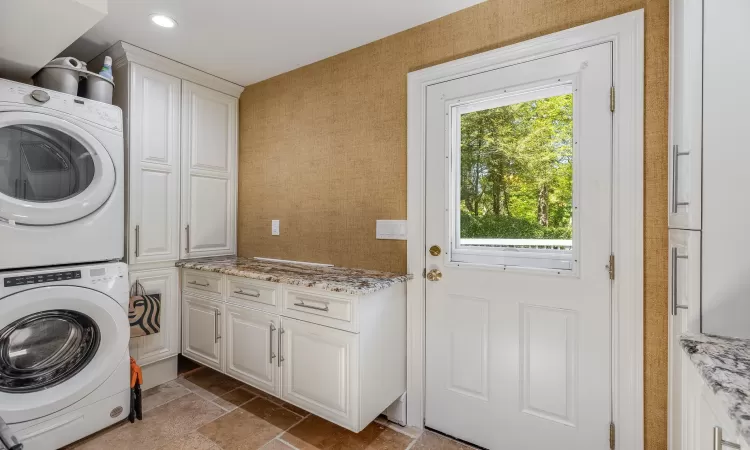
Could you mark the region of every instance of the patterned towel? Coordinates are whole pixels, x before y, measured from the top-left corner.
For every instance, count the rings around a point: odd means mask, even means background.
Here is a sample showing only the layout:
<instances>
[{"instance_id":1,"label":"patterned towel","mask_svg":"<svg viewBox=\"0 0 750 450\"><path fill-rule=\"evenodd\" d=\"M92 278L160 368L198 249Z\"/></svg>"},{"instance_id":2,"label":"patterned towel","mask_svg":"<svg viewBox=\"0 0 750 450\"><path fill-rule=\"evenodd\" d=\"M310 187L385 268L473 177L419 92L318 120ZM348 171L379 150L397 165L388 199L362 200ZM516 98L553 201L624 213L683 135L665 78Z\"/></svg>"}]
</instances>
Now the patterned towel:
<instances>
[{"instance_id":1,"label":"patterned towel","mask_svg":"<svg viewBox=\"0 0 750 450\"><path fill-rule=\"evenodd\" d=\"M130 334L131 338L155 334L160 332L160 319L161 303L160 294L143 294L139 295L134 295L130 297L129 310Z\"/></svg>"}]
</instances>

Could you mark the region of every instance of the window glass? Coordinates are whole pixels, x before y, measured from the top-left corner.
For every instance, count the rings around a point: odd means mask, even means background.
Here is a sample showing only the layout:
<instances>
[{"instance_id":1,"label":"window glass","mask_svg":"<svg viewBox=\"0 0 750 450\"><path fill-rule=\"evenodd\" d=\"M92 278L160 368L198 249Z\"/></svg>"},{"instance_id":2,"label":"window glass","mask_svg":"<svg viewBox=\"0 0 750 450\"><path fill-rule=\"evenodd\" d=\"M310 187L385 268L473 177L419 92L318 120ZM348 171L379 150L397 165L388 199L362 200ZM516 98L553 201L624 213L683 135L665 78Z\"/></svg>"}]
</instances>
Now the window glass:
<instances>
[{"instance_id":1,"label":"window glass","mask_svg":"<svg viewBox=\"0 0 750 450\"><path fill-rule=\"evenodd\" d=\"M572 248L573 222L573 97L572 92L461 113L460 116L460 201L459 234L461 246L543 249L568 249Z\"/></svg>"},{"instance_id":2,"label":"window glass","mask_svg":"<svg viewBox=\"0 0 750 450\"><path fill-rule=\"evenodd\" d=\"M94 163L91 153L77 140L63 132L45 126L27 125L16 125L0 128L0 193L12 197L33 202L50 202L63 200L72 197L85 190L92 182L94 175Z\"/></svg>"}]
</instances>

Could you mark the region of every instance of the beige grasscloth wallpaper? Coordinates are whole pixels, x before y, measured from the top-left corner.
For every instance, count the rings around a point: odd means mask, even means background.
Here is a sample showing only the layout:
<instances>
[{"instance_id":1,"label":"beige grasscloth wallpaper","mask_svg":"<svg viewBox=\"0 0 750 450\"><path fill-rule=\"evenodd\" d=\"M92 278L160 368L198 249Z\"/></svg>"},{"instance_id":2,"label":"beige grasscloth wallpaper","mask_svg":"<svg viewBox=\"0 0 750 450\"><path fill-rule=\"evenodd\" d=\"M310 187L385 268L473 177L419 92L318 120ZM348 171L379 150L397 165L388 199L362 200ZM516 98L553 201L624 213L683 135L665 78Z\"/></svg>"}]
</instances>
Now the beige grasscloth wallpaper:
<instances>
[{"instance_id":1,"label":"beige grasscloth wallpaper","mask_svg":"<svg viewBox=\"0 0 750 450\"><path fill-rule=\"evenodd\" d=\"M406 242L375 240L376 219L406 219L406 74L411 71L518 42L637 9L645 8L645 265L645 449L652 450L667 449L667 194L668 0L493 0L248 87L240 98L240 145L238 243L240 256L260 256L402 272L406 269ZM271 219L281 220L281 236L270 236Z\"/></svg>"}]
</instances>

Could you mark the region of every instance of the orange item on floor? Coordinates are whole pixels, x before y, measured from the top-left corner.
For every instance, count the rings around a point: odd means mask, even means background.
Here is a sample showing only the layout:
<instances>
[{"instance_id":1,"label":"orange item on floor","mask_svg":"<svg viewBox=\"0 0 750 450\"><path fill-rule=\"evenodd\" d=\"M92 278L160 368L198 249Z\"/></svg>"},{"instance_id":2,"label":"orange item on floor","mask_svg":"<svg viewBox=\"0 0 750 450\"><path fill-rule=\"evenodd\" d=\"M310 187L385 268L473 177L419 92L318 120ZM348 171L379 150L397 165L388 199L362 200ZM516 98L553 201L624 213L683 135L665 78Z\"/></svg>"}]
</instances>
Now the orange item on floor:
<instances>
[{"instance_id":1,"label":"orange item on floor","mask_svg":"<svg viewBox=\"0 0 750 450\"><path fill-rule=\"evenodd\" d=\"M131 356L130 361L130 373L131 371L130 385L131 389L135 388L136 384L141 385L143 384L143 377L141 368Z\"/></svg>"}]
</instances>

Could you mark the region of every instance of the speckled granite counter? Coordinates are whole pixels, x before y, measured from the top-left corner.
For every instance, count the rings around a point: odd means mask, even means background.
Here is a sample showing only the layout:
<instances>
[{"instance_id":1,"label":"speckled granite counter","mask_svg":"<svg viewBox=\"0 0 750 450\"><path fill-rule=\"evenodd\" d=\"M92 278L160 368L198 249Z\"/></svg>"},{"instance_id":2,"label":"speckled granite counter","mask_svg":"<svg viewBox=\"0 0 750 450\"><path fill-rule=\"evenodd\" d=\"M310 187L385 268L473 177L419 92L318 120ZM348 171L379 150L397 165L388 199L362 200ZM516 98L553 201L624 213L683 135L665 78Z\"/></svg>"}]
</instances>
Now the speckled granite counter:
<instances>
[{"instance_id":1,"label":"speckled granite counter","mask_svg":"<svg viewBox=\"0 0 750 450\"><path fill-rule=\"evenodd\" d=\"M726 406L729 417L737 423L737 431L750 445L750 340L731 338L700 334L687 334L680 337L680 344L698 370L702 378L707 385L722 402Z\"/></svg>"},{"instance_id":2,"label":"speckled granite counter","mask_svg":"<svg viewBox=\"0 0 750 450\"><path fill-rule=\"evenodd\" d=\"M262 261L248 258L230 256L224 257L205 258L177 261L176 266L190 269L214 272L253 279L321 289L333 292L345 293L355 295L364 295L373 293L412 279L412 275L399 274L360 269Z\"/></svg>"}]
</instances>

